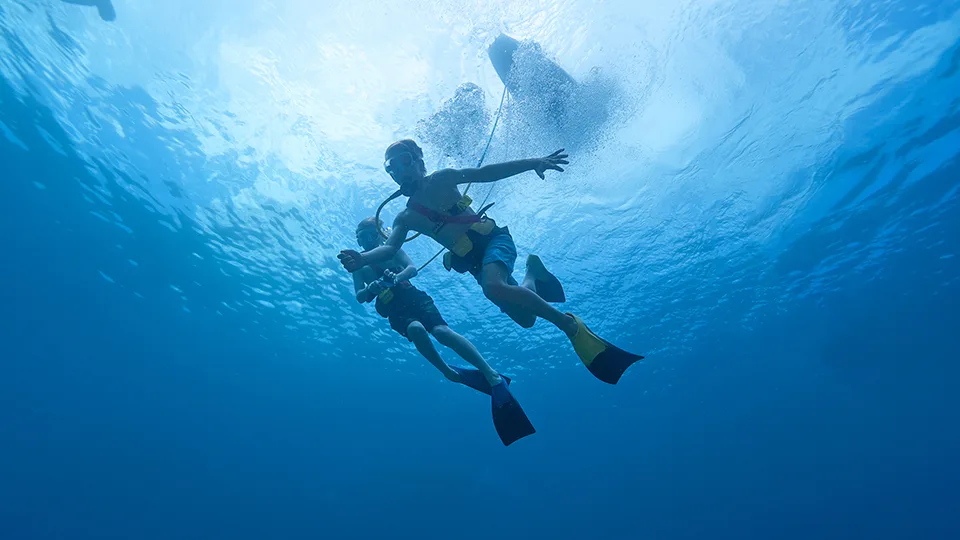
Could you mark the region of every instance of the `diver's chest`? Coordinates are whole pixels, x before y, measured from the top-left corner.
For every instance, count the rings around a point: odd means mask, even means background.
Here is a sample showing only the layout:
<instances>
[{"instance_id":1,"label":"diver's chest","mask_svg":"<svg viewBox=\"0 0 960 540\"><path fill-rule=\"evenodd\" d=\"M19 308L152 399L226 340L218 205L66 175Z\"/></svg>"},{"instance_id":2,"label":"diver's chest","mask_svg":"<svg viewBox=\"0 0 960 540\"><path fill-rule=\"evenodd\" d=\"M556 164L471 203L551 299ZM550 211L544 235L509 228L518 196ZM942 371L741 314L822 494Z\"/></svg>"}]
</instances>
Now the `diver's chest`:
<instances>
[{"instance_id":1,"label":"diver's chest","mask_svg":"<svg viewBox=\"0 0 960 540\"><path fill-rule=\"evenodd\" d=\"M424 205L446 214L460 202L464 196L456 189L444 189L444 190L427 194L419 202Z\"/></svg>"},{"instance_id":2,"label":"diver's chest","mask_svg":"<svg viewBox=\"0 0 960 540\"><path fill-rule=\"evenodd\" d=\"M419 213L408 209L409 218L408 223L412 230L426 234L442 244L446 245L448 242L456 239L463 235L470 225L459 223L444 223L441 221L434 221Z\"/></svg>"}]
</instances>

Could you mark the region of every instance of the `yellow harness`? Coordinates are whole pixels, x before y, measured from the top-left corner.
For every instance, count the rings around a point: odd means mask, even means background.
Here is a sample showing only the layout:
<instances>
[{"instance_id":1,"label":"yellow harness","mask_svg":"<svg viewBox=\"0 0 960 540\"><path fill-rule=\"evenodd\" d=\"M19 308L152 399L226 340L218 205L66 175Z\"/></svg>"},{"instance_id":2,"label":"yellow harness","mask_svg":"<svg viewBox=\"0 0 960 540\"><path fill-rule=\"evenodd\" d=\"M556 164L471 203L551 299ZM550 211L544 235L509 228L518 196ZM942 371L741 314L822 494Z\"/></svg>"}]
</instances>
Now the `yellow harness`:
<instances>
[{"instance_id":1,"label":"yellow harness","mask_svg":"<svg viewBox=\"0 0 960 540\"><path fill-rule=\"evenodd\" d=\"M473 250L474 244L469 235L466 232L458 238L449 251L444 254L443 261L443 265L447 271L452 270L452 258L454 254L460 257L465 257ZM468 230L483 236L487 236L496 229L496 223L491 219L485 218L485 213L489 206L485 207L477 214L480 220L472 224ZM464 194L455 206L462 212L469 208L473 201L468 195ZM436 229L437 231L446 223L440 223Z\"/></svg>"},{"instance_id":2,"label":"yellow harness","mask_svg":"<svg viewBox=\"0 0 960 540\"><path fill-rule=\"evenodd\" d=\"M378 294L377 298L384 304L388 304L392 301L394 297L394 293L391 287Z\"/></svg>"}]
</instances>

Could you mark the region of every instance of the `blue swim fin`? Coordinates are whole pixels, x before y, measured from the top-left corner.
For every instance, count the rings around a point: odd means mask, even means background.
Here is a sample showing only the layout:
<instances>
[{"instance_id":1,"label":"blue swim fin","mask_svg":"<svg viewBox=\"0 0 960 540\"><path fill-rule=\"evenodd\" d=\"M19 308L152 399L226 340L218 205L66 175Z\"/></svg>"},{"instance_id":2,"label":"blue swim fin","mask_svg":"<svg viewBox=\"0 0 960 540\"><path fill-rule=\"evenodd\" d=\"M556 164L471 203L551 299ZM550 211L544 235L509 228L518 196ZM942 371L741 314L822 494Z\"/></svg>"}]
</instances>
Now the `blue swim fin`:
<instances>
[{"instance_id":1,"label":"blue swim fin","mask_svg":"<svg viewBox=\"0 0 960 540\"><path fill-rule=\"evenodd\" d=\"M492 412L494 425L504 445L508 446L522 438L534 434L536 430L522 409L518 401L513 397L508 388L506 381L492 387Z\"/></svg>"},{"instance_id":2,"label":"blue swim fin","mask_svg":"<svg viewBox=\"0 0 960 540\"><path fill-rule=\"evenodd\" d=\"M455 366L449 366L461 376L460 383L485 394L491 395L491 386L481 372L474 368L470 368ZM509 385L512 382L510 378L501 374L501 378L505 380Z\"/></svg>"}]
</instances>

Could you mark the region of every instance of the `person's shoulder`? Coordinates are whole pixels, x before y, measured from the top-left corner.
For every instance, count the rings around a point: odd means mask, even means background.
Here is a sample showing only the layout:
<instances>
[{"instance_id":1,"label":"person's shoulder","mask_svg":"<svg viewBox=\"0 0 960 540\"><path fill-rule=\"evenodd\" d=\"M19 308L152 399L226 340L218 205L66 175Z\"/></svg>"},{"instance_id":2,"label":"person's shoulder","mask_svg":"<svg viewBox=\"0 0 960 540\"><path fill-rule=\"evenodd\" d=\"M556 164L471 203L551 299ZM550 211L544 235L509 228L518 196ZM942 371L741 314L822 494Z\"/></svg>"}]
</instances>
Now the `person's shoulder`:
<instances>
[{"instance_id":1,"label":"person's shoulder","mask_svg":"<svg viewBox=\"0 0 960 540\"><path fill-rule=\"evenodd\" d=\"M459 183L464 176L464 171L460 169L447 168L436 171L430 175L430 180L445 183Z\"/></svg>"}]
</instances>

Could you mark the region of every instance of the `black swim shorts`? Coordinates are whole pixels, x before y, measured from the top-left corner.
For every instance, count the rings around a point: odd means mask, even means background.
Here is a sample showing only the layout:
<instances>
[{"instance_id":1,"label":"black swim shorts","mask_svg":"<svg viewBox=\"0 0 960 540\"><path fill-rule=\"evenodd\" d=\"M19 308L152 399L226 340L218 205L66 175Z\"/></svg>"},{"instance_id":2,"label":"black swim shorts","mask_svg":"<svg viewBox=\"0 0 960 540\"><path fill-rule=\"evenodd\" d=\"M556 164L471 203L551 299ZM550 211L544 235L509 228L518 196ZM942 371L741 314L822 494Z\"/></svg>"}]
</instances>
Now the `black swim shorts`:
<instances>
[{"instance_id":1,"label":"black swim shorts","mask_svg":"<svg viewBox=\"0 0 960 540\"><path fill-rule=\"evenodd\" d=\"M424 292L414 287L399 290L395 289L395 295L385 311L392 329L408 339L407 330L410 324L415 321L420 322L428 332L439 326L446 326L447 322L443 318L431 297Z\"/></svg>"}]
</instances>

